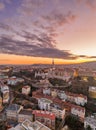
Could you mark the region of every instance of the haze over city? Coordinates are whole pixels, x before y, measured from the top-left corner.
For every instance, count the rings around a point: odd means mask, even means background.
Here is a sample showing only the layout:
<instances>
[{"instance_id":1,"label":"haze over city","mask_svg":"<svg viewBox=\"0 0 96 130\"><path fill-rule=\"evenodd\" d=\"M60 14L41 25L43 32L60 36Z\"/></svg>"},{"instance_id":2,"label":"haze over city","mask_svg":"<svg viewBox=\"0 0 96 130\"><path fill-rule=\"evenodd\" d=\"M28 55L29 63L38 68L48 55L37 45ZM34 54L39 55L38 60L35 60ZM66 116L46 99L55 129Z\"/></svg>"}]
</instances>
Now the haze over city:
<instances>
[{"instance_id":1,"label":"haze over city","mask_svg":"<svg viewBox=\"0 0 96 130\"><path fill-rule=\"evenodd\" d=\"M82 63L80 62L91 61L95 61L96 59L96 50L95 52L96 44L96 25L95 27L96 19L96 0L0 0L0 64L29 64L40 63L49 64L52 62L52 58L56 59L55 60L55 63L59 64Z\"/></svg>"}]
</instances>

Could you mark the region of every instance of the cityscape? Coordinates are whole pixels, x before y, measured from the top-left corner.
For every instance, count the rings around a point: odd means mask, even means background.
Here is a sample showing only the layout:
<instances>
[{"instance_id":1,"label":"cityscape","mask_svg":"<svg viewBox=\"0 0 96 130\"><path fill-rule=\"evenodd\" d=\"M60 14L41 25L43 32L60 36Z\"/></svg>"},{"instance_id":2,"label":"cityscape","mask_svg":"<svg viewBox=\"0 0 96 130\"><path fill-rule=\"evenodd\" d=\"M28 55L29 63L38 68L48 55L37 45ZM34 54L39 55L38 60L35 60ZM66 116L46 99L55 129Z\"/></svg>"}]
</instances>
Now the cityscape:
<instances>
[{"instance_id":1,"label":"cityscape","mask_svg":"<svg viewBox=\"0 0 96 130\"><path fill-rule=\"evenodd\" d=\"M0 130L96 130L96 49L95 51L96 45L96 0L0 0Z\"/></svg>"}]
</instances>

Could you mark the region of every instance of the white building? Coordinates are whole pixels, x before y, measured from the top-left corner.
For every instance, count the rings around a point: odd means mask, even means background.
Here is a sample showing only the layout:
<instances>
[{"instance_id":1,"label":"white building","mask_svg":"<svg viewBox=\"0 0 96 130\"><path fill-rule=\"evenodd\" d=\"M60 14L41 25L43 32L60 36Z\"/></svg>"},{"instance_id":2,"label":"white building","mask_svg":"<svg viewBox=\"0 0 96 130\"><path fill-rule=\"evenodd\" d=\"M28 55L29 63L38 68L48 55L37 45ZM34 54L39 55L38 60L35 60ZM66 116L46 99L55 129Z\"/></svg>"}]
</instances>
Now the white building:
<instances>
[{"instance_id":1,"label":"white building","mask_svg":"<svg viewBox=\"0 0 96 130\"><path fill-rule=\"evenodd\" d=\"M85 116L85 108L83 107L78 106L74 105L71 107L71 114L72 114L79 117L81 120L84 120Z\"/></svg>"},{"instance_id":2,"label":"white building","mask_svg":"<svg viewBox=\"0 0 96 130\"><path fill-rule=\"evenodd\" d=\"M50 111L55 114L56 117L62 119L64 119L65 114L65 110L63 106L62 108L59 104L52 103L50 106Z\"/></svg>"},{"instance_id":3,"label":"white building","mask_svg":"<svg viewBox=\"0 0 96 130\"><path fill-rule=\"evenodd\" d=\"M3 103L8 103L9 101L10 96L9 93L9 87L6 85L2 85L1 87L1 91L3 95Z\"/></svg>"},{"instance_id":4,"label":"white building","mask_svg":"<svg viewBox=\"0 0 96 130\"><path fill-rule=\"evenodd\" d=\"M5 91L3 93L3 103L8 103L10 98L9 92Z\"/></svg>"},{"instance_id":5,"label":"white building","mask_svg":"<svg viewBox=\"0 0 96 130\"><path fill-rule=\"evenodd\" d=\"M70 77L71 77L70 73L68 73L63 69L56 69L52 70L49 70L48 75L49 78L56 78L64 80L69 81Z\"/></svg>"},{"instance_id":6,"label":"white building","mask_svg":"<svg viewBox=\"0 0 96 130\"><path fill-rule=\"evenodd\" d=\"M84 106L87 102L87 96L80 94L76 94L69 92L59 91L58 94L59 98L66 101L66 100L77 104L77 105L81 105Z\"/></svg>"},{"instance_id":7,"label":"white building","mask_svg":"<svg viewBox=\"0 0 96 130\"><path fill-rule=\"evenodd\" d=\"M59 98L63 100L66 100L67 98L67 96L65 92L63 91L59 91L58 94Z\"/></svg>"},{"instance_id":8,"label":"white building","mask_svg":"<svg viewBox=\"0 0 96 130\"><path fill-rule=\"evenodd\" d=\"M51 92L50 88L44 88L43 90L43 94L46 95L50 95L51 93Z\"/></svg>"},{"instance_id":9,"label":"white building","mask_svg":"<svg viewBox=\"0 0 96 130\"><path fill-rule=\"evenodd\" d=\"M25 85L27 86L23 86L22 89L22 93L28 95L30 93L31 89L29 85Z\"/></svg>"},{"instance_id":10,"label":"white building","mask_svg":"<svg viewBox=\"0 0 96 130\"><path fill-rule=\"evenodd\" d=\"M88 117L86 117L84 122L84 126L86 129L89 125L92 129L92 130L96 130L96 117L92 116Z\"/></svg>"},{"instance_id":11,"label":"white building","mask_svg":"<svg viewBox=\"0 0 96 130\"><path fill-rule=\"evenodd\" d=\"M85 96L78 94L79 95L75 98L75 102L76 104L84 106L87 102L87 96Z\"/></svg>"},{"instance_id":12,"label":"white building","mask_svg":"<svg viewBox=\"0 0 96 130\"><path fill-rule=\"evenodd\" d=\"M41 110L45 109L43 110L49 110L50 108L50 104L53 102L50 100L45 98L41 98L39 99L38 100L38 105Z\"/></svg>"},{"instance_id":13,"label":"white building","mask_svg":"<svg viewBox=\"0 0 96 130\"><path fill-rule=\"evenodd\" d=\"M7 84L10 85L17 85L15 84L20 83L24 82L24 79L20 78L15 77L17 76L12 76L14 77L10 77L7 81Z\"/></svg>"},{"instance_id":14,"label":"white building","mask_svg":"<svg viewBox=\"0 0 96 130\"><path fill-rule=\"evenodd\" d=\"M48 77L48 73L37 71L39 72L35 72L35 78L40 76L41 77L44 79L44 78Z\"/></svg>"}]
</instances>

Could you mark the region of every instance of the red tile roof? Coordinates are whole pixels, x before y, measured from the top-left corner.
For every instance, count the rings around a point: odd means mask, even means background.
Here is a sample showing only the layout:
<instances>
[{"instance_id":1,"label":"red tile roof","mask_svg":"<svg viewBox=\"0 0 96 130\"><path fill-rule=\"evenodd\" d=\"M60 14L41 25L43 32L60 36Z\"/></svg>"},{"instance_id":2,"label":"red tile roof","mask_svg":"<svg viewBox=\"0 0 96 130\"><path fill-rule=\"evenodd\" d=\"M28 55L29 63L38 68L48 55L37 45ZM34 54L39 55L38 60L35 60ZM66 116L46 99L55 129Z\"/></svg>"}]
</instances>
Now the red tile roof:
<instances>
[{"instance_id":1,"label":"red tile roof","mask_svg":"<svg viewBox=\"0 0 96 130\"><path fill-rule=\"evenodd\" d=\"M33 114L38 117L50 118L48 119L52 120L55 120L55 114L51 113L52 112L38 110L33 110Z\"/></svg>"}]
</instances>

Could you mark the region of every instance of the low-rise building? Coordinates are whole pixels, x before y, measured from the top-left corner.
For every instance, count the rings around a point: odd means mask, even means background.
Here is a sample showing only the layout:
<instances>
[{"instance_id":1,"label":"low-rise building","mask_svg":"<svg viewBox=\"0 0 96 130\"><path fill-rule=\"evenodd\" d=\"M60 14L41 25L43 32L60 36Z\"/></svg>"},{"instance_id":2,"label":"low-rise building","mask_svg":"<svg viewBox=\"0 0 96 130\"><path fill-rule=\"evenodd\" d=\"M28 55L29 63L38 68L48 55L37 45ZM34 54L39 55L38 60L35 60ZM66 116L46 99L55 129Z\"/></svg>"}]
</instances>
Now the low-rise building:
<instances>
[{"instance_id":1,"label":"low-rise building","mask_svg":"<svg viewBox=\"0 0 96 130\"><path fill-rule=\"evenodd\" d=\"M1 91L3 98L3 104L10 102L9 101L10 96L9 93L9 87L8 86L3 84L2 86L1 84Z\"/></svg>"},{"instance_id":2,"label":"low-rise building","mask_svg":"<svg viewBox=\"0 0 96 130\"><path fill-rule=\"evenodd\" d=\"M86 117L84 122L84 126L86 129L89 125L90 126L92 130L96 130L96 117L92 116L88 117Z\"/></svg>"},{"instance_id":3,"label":"low-rise building","mask_svg":"<svg viewBox=\"0 0 96 130\"><path fill-rule=\"evenodd\" d=\"M41 110L49 110L50 109L50 105L52 102L52 101L46 98L42 98L38 99L38 105Z\"/></svg>"},{"instance_id":4,"label":"low-rise building","mask_svg":"<svg viewBox=\"0 0 96 130\"><path fill-rule=\"evenodd\" d=\"M46 95L50 95L51 93L51 92L50 88L43 88L43 94Z\"/></svg>"},{"instance_id":5,"label":"low-rise building","mask_svg":"<svg viewBox=\"0 0 96 130\"><path fill-rule=\"evenodd\" d=\"M62 106L58 104L54 103L53 102L50 106L50 112L54 113L57 118L59 118L64 119L65 113L65 108L64 108L62 103Z\"/></svg>"},{"instance_id":6,"label":"low-rise building","mask_svg":"<svg viewBox=\"0 0 96 130\"><path fill-rule=\"evenodd\" d=\"M52 129L53 130L55 130L55 114L52 113L48 111L34 110L33 113L34 117L35 115L35 120L39 121L40 122L46 126Z\"/></svg>"},{"instance_id":7,"label":"low-rise building","mask_svg":"<svg viewBox=\"0 0 96 130\"><path fill-rule=\"evenodd\" d=\"M65 113L65 107L64 109L63 105L59 105L59 104L52 103L50 106L50 111L55 114L56 117L62 119L64 119Z\"/></svg>"},{"instance_id":8,"label":"low-rise building","mask_svg":"<svg viewBox=\"0 0 96 130\"><path fill-rule=\"evenodd\" d=\"M1 112L3 108L2 103L2 97L0 95L0 110Z\"/></svg>"},{"instance_id":9,"label":"low-rise building","mask_svg":"<svg viewBox=\"0 0 96 130\"><path fill-rule=\"evenodd\" d=\"M2 105L2 97L0 95L0 108Z\"/></svg>"},{"instance_id":10,"label":"low-rise building","mask_svg":"<svg viewBox=\"0 0 96 130\"><path fill-rule=\"evenodd\" d=\"M22 89L22 93L28 95L30 93L31 89L29 85L25 85L27 86L23 86Z\"/></svg>"},{"instance_id":11,"label":"low-rise building","mask_svg":"<svg viewBox=\"0 0 96 130\"><path fill-rule=\"evenodd\" d=\"M27 119L31 121L33 121L33 119L32 110L26 110L24 109L20 111L18 115L18 122L20 123L26 120Z\"/></svg>"},{"instance_id":12,"label":"low-rise building","mask_svg":"<svg viewBox=\"0 0 96 130\"><path fill-rule=\"evenodd\" d=\"M84 106L87 102L87 96L80 94L76 94L69 92L60 91L59 90L58 95L60 99L74 103L78 104L76 105L80 105Z\"/></svg>"},{"instance_id":13,"label":"low-rise building","mask_svg":"<svg viewBox=\"0 0 96 130\"><path fill-rule=\"evenodd\" d=\"M32 122L28 120L25 120L22 124L22 125L24 129L25 130L52 130L38 121Z\"/></svg>"},{"instance_id":14,"label":"low-rise building","mask_svg":"<svg viewBox=\"0 0 96 130\"><path fill-rule=\"evenodd\" d=\"M24 108L20 105L14 104L10 104L6 110L6 115L7 119L16 120L18 120L18 113L19 113L21 109L22 109Z\"/></svg>"},{"instance_id":15,"label":"low-rise building","mask_svg":"<svg viewBox=\"0 0 96 130\"><path fill-rule=\"evenodd\" d=\"M75 105L72 105L71 110L71 114L76 115L74 116L80 117L78 118L82 121L84 121L85 115L85 109L86 108Z\"/></svg>"},{"instance_id":16,"label":"low-rise building","mask_svg":"<svg viewBox=\"0 0 96 130\"><path fill-rule=\"evenodd\" d=\"M10 98L9 92L8 91L4 91L3 94L3 104L8 103Z\"/></svg>"},{"instance_id":17,"label":"low-rise building","mask_svg":"<svg viewBox=\"0 0 96 130\"><path fill-rule=\"evenodd\" d=\"M15 84L20 83L24 82L24 79L20 78L15 77L17 76L12 76L14 77L10 77L7 81L7 84L10 85L17 85Z\"/></svg>"},{"instance_id":18,"label":"low-rise building","mask_svg":"<svg viewBox=\"0 0 96 130\"><path fill-rule=\"evenodd\" d=\"M90 86L89 89L89 96L92 98L96 98L96 86Z\"/></svg>"}]
</instances>

